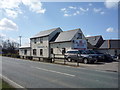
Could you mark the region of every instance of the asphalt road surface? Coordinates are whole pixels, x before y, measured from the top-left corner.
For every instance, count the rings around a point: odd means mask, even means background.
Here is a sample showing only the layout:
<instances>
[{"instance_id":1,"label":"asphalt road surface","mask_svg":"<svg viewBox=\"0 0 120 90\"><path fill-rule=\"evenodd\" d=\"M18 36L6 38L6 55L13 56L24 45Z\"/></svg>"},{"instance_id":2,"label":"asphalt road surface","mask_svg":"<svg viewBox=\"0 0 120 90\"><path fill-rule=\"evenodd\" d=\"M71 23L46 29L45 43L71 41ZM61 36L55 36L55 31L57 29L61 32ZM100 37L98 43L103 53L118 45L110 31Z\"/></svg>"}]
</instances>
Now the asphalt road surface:
<instances>
[{"instance_id":1,"label":"asphalt road surface","mask_svg":"<svg viewBox=\"0 0 120 90\"><path fill-rule=\"evenodd\" d=\"M31 61L27 60L17 59L5 57L2 57L2 60L0 60L0 63L2 63L2 75L6 77L19 85L26 88L118 88L118 73L116 72L111 72L94 70L77 67L73 67L61 65L54 64L48 63Z\"/></svg>"}]
</instances>

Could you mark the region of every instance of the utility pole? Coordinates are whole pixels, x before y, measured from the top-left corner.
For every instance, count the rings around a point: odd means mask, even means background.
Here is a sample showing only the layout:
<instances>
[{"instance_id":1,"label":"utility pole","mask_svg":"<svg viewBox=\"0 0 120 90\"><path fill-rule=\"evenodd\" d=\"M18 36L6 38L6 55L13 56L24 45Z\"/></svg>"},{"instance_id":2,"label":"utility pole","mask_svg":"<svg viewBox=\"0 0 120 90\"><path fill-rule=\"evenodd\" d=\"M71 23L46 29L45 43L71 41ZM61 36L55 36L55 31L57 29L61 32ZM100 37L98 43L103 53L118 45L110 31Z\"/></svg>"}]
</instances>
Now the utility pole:
<instances>
[{"instance_id":1,"label":"utility pole","mask_svg":"<svg viewBox=\"0 0 120 90\"><path fill-rule=\"evenodd\" d=\"M20 42L20 45L18 46L21 46L21 37L23 36L19 36L20 40L19 38Z\"/></svg>"}]
</instances>

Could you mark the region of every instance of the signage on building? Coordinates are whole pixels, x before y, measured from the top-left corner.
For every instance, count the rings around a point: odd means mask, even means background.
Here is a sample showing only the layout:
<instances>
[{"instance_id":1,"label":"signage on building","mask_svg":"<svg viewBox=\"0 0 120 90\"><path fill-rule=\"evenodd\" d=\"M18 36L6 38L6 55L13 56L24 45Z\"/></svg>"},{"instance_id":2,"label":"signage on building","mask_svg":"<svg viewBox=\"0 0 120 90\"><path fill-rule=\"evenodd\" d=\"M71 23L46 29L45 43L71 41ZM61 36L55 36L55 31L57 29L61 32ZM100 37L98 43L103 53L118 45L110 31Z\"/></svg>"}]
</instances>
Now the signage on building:
<instances>
[{"instance_id":1,"label":"signage on building","mask_svg":"<svg viewBox=\"0 0 120 90\"><path fill-rule=\"evenodd\" d=\"M37 48L45 48L45 46L37 46Z\"/></svg>"},{"instance_id":2,"label":"signage on building","mask_svg":"<svg viewBox=\"0 0 120 90\"><path fill-rule=\"evenodd\" d=\"M87 44L86 40L73 40L72 45L72 49L80 49L84 50L87 49Z\"/></svg>"}]
</instances>

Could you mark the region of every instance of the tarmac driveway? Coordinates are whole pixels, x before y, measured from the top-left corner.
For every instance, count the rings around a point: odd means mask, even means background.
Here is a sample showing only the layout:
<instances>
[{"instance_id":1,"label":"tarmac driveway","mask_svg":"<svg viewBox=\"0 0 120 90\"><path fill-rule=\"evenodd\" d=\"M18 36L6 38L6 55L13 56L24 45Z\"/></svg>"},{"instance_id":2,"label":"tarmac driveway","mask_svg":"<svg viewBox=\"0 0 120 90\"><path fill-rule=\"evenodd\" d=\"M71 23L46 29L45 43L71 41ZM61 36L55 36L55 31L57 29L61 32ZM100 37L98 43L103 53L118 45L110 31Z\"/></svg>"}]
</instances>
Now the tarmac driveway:
<instances>
[{"instance_id":1,"label":"tarmac driveway","mask_svg":"<svg viewBox=\"0 0 120 90\"><path fill-rule=\"evenodd\" d=\"M87 64L79 63L79 67L77 68L85 68L98 70L105 71L118 72L118 65L120 60L115 60L112 62L99 62L92 64ZM75 62L66 62L67 65L77 66L77 63ZM61 60L56 60L55 63L63 64L63 61Z\"/></svg>"}]
</instances>

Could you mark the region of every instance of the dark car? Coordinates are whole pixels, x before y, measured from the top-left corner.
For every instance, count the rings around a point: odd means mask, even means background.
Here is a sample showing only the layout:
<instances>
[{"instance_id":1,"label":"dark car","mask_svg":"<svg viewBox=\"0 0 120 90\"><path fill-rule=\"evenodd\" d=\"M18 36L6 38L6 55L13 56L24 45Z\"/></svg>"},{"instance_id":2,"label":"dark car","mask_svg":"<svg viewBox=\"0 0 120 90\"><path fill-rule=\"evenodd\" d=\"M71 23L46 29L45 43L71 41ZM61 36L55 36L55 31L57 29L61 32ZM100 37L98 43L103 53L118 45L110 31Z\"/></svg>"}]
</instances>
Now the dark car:
<instances>
[{"instance_id":1,"label":"dark car","mask_svg":"<svg viewBox=\"0 0 120 90\"><path fill-rule=\"evenodd\" d=\"M85 50L70 50L65 53L66 58L69 62L73 61L82 62L85 64L89 63L93 63L97 62L97 56L94 54L90 54Z\"/></svg>"},{"instance_id":2,"label":"dark car","mask_svg":"<svg viewBox=\"0 0 120 90\"><path fill-rule=\"evenodd\" d=\"M102 58L98 58L100 59L97 61L102 61L100 60L105 61L113 61L113 59L111 55L106 53L102 53L98 51L94 51L96 54L104 56L103 60Z\"/></svg>"},{"instance_id":3,"label":"dark car","mask_svg":"<svg viewBox=\"0 0 120 90\"><path fill-rule=\"evenodd\" d=\"M97 56L98 62L106 60L105 59L105 54L101 53L97 51L91 50L88 51L92 54L96 54Z\"/></svg>"}]
</instances>

